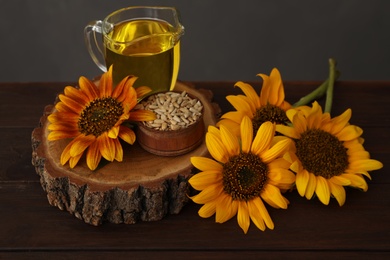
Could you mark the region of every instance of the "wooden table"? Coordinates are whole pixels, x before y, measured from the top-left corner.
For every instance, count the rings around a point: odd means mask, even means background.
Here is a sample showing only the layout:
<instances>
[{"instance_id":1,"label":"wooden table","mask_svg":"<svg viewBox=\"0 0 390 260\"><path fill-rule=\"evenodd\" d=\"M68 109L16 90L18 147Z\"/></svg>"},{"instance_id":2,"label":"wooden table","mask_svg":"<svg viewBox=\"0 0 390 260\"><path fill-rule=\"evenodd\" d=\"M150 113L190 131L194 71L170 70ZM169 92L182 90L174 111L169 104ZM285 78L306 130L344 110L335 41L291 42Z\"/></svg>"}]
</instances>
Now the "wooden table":
<instances>
[{"instance_id":1,"label":"wooden table","mask_svg":"<svg viewBox=\"0 0 390 260\"><path fill-rule=\"evenodd\" d=\"M31 132L37 125L45 105L53 103L56 96L69 83L63 82L53 83L0 83L0 259L13 259L19 257L32 259L67 257L71 258L94 259L121 257L170 259L195 258L210 259L289 258L360 258L381 259L390 256L390 172L387 168L390 164L390 82L338 82L335 87L332 115L338 115L348 108L352 108L352 118L350 122L363 128L366 150L371 153L371 157L384 163L384 169L372 172L373 181L368 181L369 187L367 193L348 188L346 204L340 208L333 198L329 206L324 206L316 199L309 201L300 197L296 191L285 196L292 202L287 210L278 210L268 207L269 212L275 223L275 229L262 232L252 224L246 236L240 229L235 218L223 224L214 223L214 218L202 219L196 214L200 206L191 202L177 215L169 215L160 221L150 222L141 222L133 225L115 224L104 224L97 227L86 224L69 213L49 205L34 168L31 163ZM225 95L240 93L233 86L235 82L192 82L196 87L213 90L215 100L224 112L232 109L225 99ZM292 103L318 86L320 82L285 82L286 100ZM251 84L260 90L260 81Z\"/></svg>"}]
</instances>

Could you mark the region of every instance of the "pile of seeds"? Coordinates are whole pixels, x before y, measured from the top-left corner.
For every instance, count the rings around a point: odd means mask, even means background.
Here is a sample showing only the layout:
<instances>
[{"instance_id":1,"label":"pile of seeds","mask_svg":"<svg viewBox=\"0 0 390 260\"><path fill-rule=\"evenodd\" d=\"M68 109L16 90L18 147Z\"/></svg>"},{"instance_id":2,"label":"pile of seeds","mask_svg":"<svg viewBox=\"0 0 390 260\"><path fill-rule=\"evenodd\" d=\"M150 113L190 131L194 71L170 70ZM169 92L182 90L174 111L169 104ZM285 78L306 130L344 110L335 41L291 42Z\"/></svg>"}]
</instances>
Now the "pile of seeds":
<instances>
[{"instance_id":1,"label":"pile of seeds","mask_svg":"<svg viewBox=\"0 0 390 260\"><path fill-rule=\"evenodd\" d=\"M174 92L171 91L163 93L158 93L141 102L137 105L136 109L152 110L156 115L156 120L144 122L144 124L150 128L163 131L176 130L188 127L196 122L201 116L203 107L200 101L195 98L191 98L185 91L181 92Z\"/></svg>"}]
</instances>

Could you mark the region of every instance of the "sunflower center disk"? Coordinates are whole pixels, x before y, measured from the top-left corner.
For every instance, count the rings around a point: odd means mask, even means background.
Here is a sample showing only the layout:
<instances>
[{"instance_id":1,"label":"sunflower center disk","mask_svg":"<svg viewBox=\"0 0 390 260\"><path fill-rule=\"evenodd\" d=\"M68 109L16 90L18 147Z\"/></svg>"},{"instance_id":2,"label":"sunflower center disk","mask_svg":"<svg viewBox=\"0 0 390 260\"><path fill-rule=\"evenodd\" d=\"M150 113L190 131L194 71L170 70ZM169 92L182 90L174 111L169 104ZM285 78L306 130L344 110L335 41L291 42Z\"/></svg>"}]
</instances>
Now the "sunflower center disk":
<instances>
[{"instance_id":1,"label":"sunflower center disk","mask_svg":"<svg viewBox=\"0 0 390 260\"><path fill-rule=\"evenodd\" d=\"M252 122L254 131L254 133L256 133L260 126L265 122L269 121L273 123L280 124L285 124L288 120L287 116L285 111L279 107L268 103L267 105L263 106L256 110L254 114Z\"/></svg>"},{"instance_id":2,"label":"sunflower center disk","mask_svg":"<svg viewBox=\"0 0 390 260\"><path fill-rule=\"evenodd\" d=\"M97 137L106 131L110 130L116 123L120 117L123 113L123 108L121 104L111 97L104 98L99 98L94 100L87 105L81 113L78 125L80 132L86 135L92 134Z\"/></svg>"},{"instance_id":3,"label":"sunflower center disk","mask_svg":"<svg viewBox=\"0 0 390 260\"><path fill-rule=\"evenodd\" d=\"M301 138L296 141L296 153L304 168L310 172L317 176L321 176L328 179L341 174L345 171L348 166L348 160L347 149L344 147L342 142L335 136L325 131L317 129L311 129L301 134Z\"/></svg>"},{"instance_id":4,"label":"sunflower center disk","mask_svg":"<svg viewBox=\"0 0 390 260\"><path fill-rule=\"evenodd\" d=\"M267 165L263 163L259 157L251 153L242 153L238 155L230 158L228 162L224 164L223 171L223 183L225 192L231 195L232 199L243 200L249 200L257 196L259 196L267 180L268 169Z\"/></svg>"}]
</instances>

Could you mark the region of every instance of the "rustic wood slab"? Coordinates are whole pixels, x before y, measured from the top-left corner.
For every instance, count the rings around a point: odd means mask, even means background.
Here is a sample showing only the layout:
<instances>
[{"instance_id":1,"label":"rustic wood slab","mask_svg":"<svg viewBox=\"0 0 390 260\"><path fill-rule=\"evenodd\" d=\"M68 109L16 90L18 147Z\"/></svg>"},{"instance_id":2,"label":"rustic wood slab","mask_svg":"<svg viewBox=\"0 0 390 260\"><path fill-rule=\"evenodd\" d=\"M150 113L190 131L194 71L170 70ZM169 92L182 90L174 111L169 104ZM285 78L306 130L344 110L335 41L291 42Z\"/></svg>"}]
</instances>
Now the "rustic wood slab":
<instances>
[{"instance_id":1,"label":"rustic wood slab","mask_svg":"<svg viewBox=\"0 0 390 260\"><path fill-rule=\"evenodd\" d=\"M60 156L63 150L70 140L48 141L48 122L47 118L52 112L55 105L47 105L41 118L39 126L32 131L32 160L50 204L67 211L88 224L99 225L105 222L133 224L139 221L154 221L162 219L166 214L177 214L188 201L188 191L189 187L187 181L192 174L193 168L190 160L190 156L209 156L204 140L195 150L183 155L171 157L165 157L154 155L142 149L137 142L133 145L123 144L124 154L123 162L102 163L96 171L90 171L85 162L85 158L81 159L78 165L72 169L68 165L62 166L60 162ZM219 111L219 106L212 102L212 91L200 90L178 81L174 90L185 91L199 98L204 106L204 114L203 118L206 128L210 125L215 125Z\"/></svg>"}]
</instances>

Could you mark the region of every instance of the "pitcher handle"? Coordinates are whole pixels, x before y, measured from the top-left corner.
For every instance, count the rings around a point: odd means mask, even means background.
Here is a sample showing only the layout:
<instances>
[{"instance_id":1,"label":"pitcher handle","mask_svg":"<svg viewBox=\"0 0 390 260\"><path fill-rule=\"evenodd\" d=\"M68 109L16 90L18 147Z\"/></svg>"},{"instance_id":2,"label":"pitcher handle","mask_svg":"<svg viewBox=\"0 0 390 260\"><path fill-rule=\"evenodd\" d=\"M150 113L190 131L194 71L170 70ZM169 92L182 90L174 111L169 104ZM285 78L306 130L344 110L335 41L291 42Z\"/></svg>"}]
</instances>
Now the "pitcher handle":
<instances>
[{"instance_id":1,"label":"pitcher handle","mask_svg":"<svg viewBox=\"0 0 390 260\"><path fill-rule=\"evenodd\" d=\"M102 34L102 23L104 23L100 20L96 20L89 23L84 29L84 37L86 46L89 53L95 64L104 72L108 71L105 65L105 62L101 62L104 61L103 44L102 40L97 40L103 38L97 38L97 34L103 35ZM99 53L98 55L96 54Z\"/></svg>"}]
</instances>

